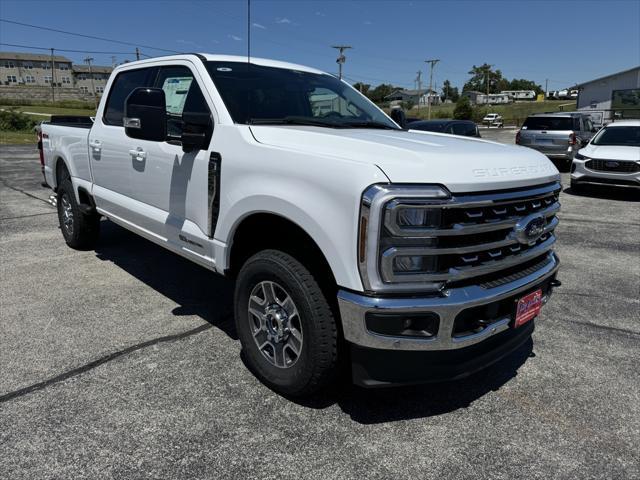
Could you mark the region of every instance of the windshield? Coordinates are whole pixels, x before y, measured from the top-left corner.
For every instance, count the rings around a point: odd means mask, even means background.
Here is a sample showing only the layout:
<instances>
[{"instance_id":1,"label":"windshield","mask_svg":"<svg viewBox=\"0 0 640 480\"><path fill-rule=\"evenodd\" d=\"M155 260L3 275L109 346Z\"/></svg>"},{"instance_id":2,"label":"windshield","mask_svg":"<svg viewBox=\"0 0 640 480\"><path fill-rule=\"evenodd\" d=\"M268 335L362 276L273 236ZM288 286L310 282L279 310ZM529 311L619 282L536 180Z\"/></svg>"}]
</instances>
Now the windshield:
<instances>
[{"instance_id":1,"label":"windshield","mask_svg":"<svg viewBox=\"0 0 640 480\"><path fill-rule=\"evenodd\" d=\"M603 146L627 146L640 147L640 126L617 126L613 127L608 127L603 129L596 135L591 143L594 145Z\"/></svg>"},{"instance_id":2,"label":"windshield","mask_svg":"<svg viewBox=\"0 0 640 480\"><path fill-rule=\"evenodd\" d=\"M573 125L572 118L568 117L548 116L550 117L528 117L524 123L522 128L532 130L546 130L550 131L559 130L573 130Z\"/></svg>"},{"instance_id":3,"label":"windshield","mask_svg":"<svg viewBox=\"0 0 640 480\"><path fill-rule=\"evenodd\" d=\"M381 111L349 86L329 74L321 74L236 62L219 62L209 61L206 66L227 108L235 123L246 124L298 124L338 128L380 128L399 129L396 125Z\"/></svg>"}]
</instances>

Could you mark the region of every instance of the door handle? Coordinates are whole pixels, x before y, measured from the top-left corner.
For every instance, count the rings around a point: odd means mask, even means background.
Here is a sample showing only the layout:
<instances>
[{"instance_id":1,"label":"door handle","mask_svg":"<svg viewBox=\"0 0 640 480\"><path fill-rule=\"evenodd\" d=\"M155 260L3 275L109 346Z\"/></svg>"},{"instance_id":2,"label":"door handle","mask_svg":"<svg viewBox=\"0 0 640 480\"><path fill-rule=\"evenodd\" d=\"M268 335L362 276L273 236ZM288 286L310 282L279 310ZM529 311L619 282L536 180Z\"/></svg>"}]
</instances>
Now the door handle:
<instances>
[{"instance_id":1,"label":"door handle","mask_svg":"<svg viewBox=\"0 0 640 480\"><path fill-rule=\"evenodd\" d=\"M140 147L136 149L129 150L129 154L137 161L141 161L145 160L147 155L145 151Z\"/></svg>"},{"instance_id":2,"label":"door handle","mask_svg":"<svg viewBox=\"0 0 640 480\"><path fill-rule=\"evenodd\" d=\"M90 147L95 151L93 152L99 152L101 149L101 142L98 140L93 140L89 142Z\"/></svg>"}]
</instances>

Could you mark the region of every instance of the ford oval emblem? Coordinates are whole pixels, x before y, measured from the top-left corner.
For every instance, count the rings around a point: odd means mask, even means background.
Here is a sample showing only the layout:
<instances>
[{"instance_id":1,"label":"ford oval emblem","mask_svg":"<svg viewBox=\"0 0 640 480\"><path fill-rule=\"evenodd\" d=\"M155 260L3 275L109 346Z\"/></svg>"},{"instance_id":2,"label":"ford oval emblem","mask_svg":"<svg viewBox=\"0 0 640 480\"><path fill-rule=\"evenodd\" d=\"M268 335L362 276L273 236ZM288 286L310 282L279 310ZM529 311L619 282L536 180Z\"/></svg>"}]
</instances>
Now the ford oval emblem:
<instances>
[{"instance_id":1,"label":"ford oval emblem","mask_svg":"<svg viewBox=\"0 0 640 480\"><path fill-rule=\"evenodd\" d=\"M545 217L540 214L532 214L521 219L517 222L511 235L514 238L520 243L529 245L535 243L545 231L546 223Z\"/></svg>"}]
</instances>

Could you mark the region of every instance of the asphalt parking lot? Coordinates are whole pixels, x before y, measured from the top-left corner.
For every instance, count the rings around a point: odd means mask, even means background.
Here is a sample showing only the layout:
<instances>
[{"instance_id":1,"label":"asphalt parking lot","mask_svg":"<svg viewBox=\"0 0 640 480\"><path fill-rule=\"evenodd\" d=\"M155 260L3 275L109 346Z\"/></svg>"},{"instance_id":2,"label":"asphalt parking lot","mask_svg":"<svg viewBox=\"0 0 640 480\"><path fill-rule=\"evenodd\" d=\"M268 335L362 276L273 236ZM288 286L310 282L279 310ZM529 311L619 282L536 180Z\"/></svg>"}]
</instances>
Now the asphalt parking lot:
<instances>
[{"instance_id":1,"label":"asphalt parking lot","mask_svg":"<svg viewBox=\"0 0 640 480\"><path fill-rule=\"evenodd\" d=\"M638 195L603 190L580 196L564 191L558 231L562 286L544 309L532 342L492 368L460 382L380 391L364 391L345 385L307 401L289 401L266 388L245 369L233 326L230 283L104 220L98 249L81 253L67 248L58 229L55 211L47 201L50 191L42 187L36 151L31 147L0 147L0 478L32 478L525 478L640 478L638 447L640 443L640 204Z\"/></svg>"}]
</instances>

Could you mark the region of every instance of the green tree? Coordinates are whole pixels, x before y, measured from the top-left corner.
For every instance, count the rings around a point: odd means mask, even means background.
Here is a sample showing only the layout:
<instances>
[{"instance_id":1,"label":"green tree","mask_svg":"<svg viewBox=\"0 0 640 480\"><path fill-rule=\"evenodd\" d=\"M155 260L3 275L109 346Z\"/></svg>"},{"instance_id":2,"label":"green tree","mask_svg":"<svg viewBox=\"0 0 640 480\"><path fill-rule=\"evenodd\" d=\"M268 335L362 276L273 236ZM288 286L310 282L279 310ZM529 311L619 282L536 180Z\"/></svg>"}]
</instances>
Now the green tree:
<instances>
[{"instance_id":1,"label":"green tree","mask_svg":"<svg viewBox=\"0 0 640 480\"><path fill-rule=\"evenodd\" d=\"M473 109L467 96L461 96L456 104L453 114L454 119L463 120L470 120L473 115Z\"/></svg>"},{"instance_id":2,"label":"green tree","mask_svg":"<svg viewBox=\"0 0 640 480\"><path fill-rule=\"evenodd\" d=\"M537 95L544 92L541 86L530 80L522 79L512 79L509 83L508 90L534 90Z\"/></svg>"},{"instance_id":3,"label":"green tree","mask_svg":"<svg viewBox=\"0 0 640 480\"><path fill-rule=\"evenodd\" d=\"M352 85L355 89L368 96L369 91L371 87L371 85L370 84L366 84L362 82L357 82Z\"/></svg>"},{"instance_id":4,"label":"green tree","mask_svg":"<svg viewBox=\"0 0 640 480\"><path fill-rule=\"evenodd\" d=\"M489 93L495 93L508 88L509 84L507 80L503 78L502 72L499 69L494 71L491 65L485 63L484 65L478 66L474 65L468 73L472 76L463 86L463 92L468 91L478 91L486 93L488 84Z\"/></svg>"},{"instance_id":5,"label":"green tree","mask_svg":"<svg viewBox=\"0 0 640 480\"><path fill-rule=\"evenodd\" d=\"M441 97L443 101L450 100L454 103L458 101L459 97L459 92L457 87L451 87L451 83L448 79L443 82L442 93Z\"/></svg>"},{"instance_id":6,"label":"green tree","mask_svg":"<svg viewBox=\"0 0 640 480\"><path fill-rule=\"evenodd\" d=\"M397 90L400 88L394 86L390 84L380 84L373 89L369 91L368 95L371 100L376 103L381 103L385 101L385 97Z\"/></svg>"}]
</instances>

